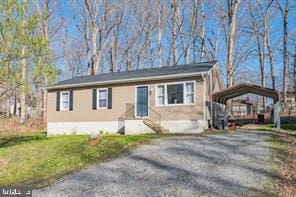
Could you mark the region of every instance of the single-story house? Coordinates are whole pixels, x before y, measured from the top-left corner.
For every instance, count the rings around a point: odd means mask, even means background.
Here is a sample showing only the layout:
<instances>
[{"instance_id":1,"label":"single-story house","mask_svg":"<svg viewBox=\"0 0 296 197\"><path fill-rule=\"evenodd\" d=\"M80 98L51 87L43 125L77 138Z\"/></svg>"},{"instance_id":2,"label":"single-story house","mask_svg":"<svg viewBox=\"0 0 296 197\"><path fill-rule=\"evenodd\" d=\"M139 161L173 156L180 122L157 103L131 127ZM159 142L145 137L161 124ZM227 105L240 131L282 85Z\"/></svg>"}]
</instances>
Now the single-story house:
<instances>
[{"instance_id":1,"label":"single-story house","mask_svg":"<svg viewBox=\"0 0 296 197\"><path fill-rule=\"evenodd\" d=\"M224 88L218 62L204 62L202 63L169 66L122 72L109 73L90 76L80 76L59 82L52 86L46 88L48 93L47 116L47 131L49 135L60 134L69 134L73 133L82 134L91 134L95 132L122 133L129 134L153 132L201 132L208 128L211 118L211 94Z\"/></svg>"}]
</instances>

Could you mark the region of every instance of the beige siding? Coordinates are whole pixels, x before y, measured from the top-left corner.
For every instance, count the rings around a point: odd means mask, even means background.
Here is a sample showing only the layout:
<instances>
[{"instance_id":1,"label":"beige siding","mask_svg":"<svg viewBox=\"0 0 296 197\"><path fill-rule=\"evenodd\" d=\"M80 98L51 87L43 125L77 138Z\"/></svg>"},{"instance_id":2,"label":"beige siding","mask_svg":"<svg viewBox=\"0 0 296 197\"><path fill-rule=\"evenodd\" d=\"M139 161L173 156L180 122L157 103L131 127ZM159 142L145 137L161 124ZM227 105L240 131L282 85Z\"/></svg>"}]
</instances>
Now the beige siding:
<instances>
[{"instance_id":1,"label":"beige siding","mask_svg":"<svg viewBox=\"0 0 296 197\"><path fill-rule=\"evenodd\" d=\"M77 89L73 89L73 111L56 111L56 91L49 91L48 96L48 113L47 122L70 122L77 121L81 122L96 121L115 121L126 111L126 103L135 103L135 89L137 85L149 85L149 106L161 114L163 120L203 120L203 111L204 95L203 82L201 77L197 77L193 78L185 78L172 80L158 81L143 83L124 84L111 86L101 86ZM184 81L191 81L195 80L196 90L196 103L193 105L167 106L155 107L155 94L156 88L155 84L162 83ZM112 109L102 109L92 110L92 88L104 88L106 87L112 87L112 96L113 98Z\"/></svg>"},{"instance_id":2,"label":"beige siding","mask_svg":"<svg viewBox=\"0 0 296 197\"><path fill-rule=\"evenodd\" d=\"M209 71L209 75L206 76L205 80L206 92L205 90L206 104L206 110L205 114L206 120L210 120L211 116L211 94L222 90L224 87L223 81L221 77L220 69L218 63L213 69ZM211 75L213 80L212 83L211 83ZM213 108L214 110L214 105L216 104L213 104ZM212 88L211 90L211 85L212 84Z\"/></svg>"},{"instance_id":3,"label":"beige siding","mask_svg":"<svg viewBox=\"0 0 296 197\"><path fill-rule=\"evenodd\" d=\"M201 81L196 81L195 85L196 91L195 105L190 105L170 106L156 106L155 103L155 92L156 88L154 84L152 87L150 85L150 89L153 88L152 95L149 97L150 101L150 106L155 110L161 114L164 120L187 120L194 119L203 120L203 82Z\"/></svg>"}]
</instances>

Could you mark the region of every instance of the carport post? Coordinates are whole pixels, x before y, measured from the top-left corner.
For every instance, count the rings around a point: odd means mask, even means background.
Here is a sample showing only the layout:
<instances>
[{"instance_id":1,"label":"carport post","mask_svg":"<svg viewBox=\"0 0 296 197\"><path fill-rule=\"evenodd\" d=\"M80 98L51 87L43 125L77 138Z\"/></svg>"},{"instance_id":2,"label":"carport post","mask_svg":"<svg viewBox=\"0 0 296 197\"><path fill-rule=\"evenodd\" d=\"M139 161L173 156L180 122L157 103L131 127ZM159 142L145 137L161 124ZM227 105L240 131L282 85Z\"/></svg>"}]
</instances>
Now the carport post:
<instances>
[{"instance_id":1,"label":"carport post","mask_svg":"<svg viewBox=\"0 0 296 197\"><path fill-rule=\"evenodd\" d=\"M278 132L279 130L280 132L280 112L281 110L280 101L277 101L274 105L274 124L276 124Z\"/></svg>"},{"instance_id":2,"label":"carport post","mask_svg":"<svg viewBox=\"0 0 296 197\"><path fill-rule=\"evenodd\" d=\"M213 126L213 119L212 121L213 115L213 86L212 88L213 84L213 68L211 71L210 85L211 97L211 111L210 120L211 130Z\"/></svg>"}]
</instances>

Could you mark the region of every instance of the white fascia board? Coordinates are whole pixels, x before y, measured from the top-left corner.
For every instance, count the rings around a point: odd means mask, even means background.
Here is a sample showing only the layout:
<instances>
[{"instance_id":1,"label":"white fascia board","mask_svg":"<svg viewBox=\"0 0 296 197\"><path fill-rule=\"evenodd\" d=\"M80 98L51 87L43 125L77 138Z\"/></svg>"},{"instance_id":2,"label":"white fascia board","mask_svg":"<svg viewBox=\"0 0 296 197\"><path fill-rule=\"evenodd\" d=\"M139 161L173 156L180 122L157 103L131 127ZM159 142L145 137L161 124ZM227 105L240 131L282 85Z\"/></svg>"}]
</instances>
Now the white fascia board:
<instances>
[{"instance_id":1,"label":"white fascia board","mask_svg":"<svg viewBox=\"0 0 296 197\"><path fill-rule=\"evenodd\" d=\"M70 88L77 87L83 87L101 85L107 85L124 83L139 82L150 80L153 80L172 79L183 77L190 77L206 75L209 73L207 72L197 72L195 73L190 73L178 74L161 76L145 77L141 78L125 79L116 80L96 82L92 82L76 84L62 85L52 86L46 87L47 90L58 89Z\"/></svg>"}]
</instances>

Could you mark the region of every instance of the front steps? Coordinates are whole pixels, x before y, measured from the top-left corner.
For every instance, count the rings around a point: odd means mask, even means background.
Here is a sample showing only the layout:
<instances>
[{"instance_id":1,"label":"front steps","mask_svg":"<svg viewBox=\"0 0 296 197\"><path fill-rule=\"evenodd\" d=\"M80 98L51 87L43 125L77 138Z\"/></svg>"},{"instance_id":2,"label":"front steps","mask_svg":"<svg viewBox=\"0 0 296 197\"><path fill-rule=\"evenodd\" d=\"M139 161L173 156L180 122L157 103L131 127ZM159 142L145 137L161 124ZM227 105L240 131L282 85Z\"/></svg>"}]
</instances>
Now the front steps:
<instances>
[{"instance_id":1,"label":"front steps","mask_svg":"<svg viewBox=\"0 0 296 197\"><path fill-rule=\"evenodd\" d=\"M162 133L168 133L169 131L170 130L166 129L160 125L156 123L150 119L145 119L147 120L143 120L143 123L147 126L153 130L157 133L159 134Z\"/></svg>"}]
</instances>

